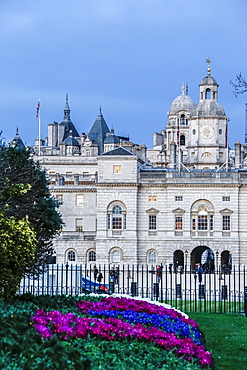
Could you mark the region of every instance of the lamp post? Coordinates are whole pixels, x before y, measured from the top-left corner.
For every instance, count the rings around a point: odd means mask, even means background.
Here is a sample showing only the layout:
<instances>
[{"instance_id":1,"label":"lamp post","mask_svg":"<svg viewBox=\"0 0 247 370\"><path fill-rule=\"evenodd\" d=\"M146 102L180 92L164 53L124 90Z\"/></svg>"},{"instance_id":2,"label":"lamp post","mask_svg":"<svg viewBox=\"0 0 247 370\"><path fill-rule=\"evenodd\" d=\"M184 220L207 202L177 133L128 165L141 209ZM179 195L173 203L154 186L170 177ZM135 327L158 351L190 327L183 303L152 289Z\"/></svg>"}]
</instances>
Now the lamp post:
<instances>
[{"instance_id":1,"label":"lamp post","mask_svg":"<svg viewBox=\"0 0 247 370\"><path fill-rule=\"evenodd\" d=\"M216 265L217 269L216 271L218 274L218 261L219 253L220 252L216 251Z\"/></svg>"}]
</instances>

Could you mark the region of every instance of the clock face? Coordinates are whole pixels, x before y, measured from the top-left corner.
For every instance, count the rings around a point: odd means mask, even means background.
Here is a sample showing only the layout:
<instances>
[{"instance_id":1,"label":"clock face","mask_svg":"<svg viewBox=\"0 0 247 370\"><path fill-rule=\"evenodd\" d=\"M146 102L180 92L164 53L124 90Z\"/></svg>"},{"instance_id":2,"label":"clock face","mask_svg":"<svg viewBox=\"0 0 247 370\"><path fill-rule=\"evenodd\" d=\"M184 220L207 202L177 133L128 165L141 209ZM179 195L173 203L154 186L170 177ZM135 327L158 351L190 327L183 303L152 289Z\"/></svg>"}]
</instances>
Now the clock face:
<instances>
[{"instance_id":1,"label":"clock face","mask_svg":"<svg viewBox=\"0 0 247 370\"><path fill-rule=\"evenodd\" d=\"M210 125L205 125L203 126L202 126L200 131L202 136L206 139L212 138L214 134L214 128Z\"/></svg>"}]
</instances>

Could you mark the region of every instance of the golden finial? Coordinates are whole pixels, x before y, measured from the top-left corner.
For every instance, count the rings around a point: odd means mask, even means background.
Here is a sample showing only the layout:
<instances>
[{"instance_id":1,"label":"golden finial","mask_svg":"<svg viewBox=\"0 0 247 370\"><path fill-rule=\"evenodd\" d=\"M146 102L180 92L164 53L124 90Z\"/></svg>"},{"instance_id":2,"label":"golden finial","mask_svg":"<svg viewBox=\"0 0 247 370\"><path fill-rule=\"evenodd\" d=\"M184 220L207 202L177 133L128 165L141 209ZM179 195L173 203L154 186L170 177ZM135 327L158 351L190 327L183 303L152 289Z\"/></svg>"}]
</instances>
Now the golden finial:
<instances>
[{"instance_id":1,"label":"golden finial","mask_svg":"<svg viewBox=\"0 0 247 370\"><path fill-rule=\"evenodd\" d=\"M210 75L211 69L210 65L211 61L209 57L207 60L206 58L206 63L208 64L208 68L207 69L208 75Z\"/></svg>"}]
</instances>

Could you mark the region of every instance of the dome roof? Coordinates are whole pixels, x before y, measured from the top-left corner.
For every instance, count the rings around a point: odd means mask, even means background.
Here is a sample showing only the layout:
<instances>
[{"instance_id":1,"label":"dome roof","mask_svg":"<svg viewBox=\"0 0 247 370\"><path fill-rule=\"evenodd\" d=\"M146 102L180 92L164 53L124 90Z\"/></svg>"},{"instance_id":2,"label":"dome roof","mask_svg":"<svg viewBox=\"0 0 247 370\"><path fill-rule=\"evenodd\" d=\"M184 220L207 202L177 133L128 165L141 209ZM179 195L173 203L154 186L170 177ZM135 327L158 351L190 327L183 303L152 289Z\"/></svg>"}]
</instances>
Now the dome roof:
<instances>
[{"instance_id":1,"label":"dome roof","mask_svg":"<svg viewBox=\"0 0 247 370\"><path fill-rule=\"evenodd\" d=\"M198 116L215 117L219 117L226 116L225 112L222 106L216 101L209 101L205 100L207 101L202 101L198 103L195 107L195 115Z\"/></svg>"},{"instance_id":2,"label":"dome roof","mask_svg":"<svg viewBox=\"0 0 247 370\"><path fill-rule=\"evenodd\" d=\"M79 142L74 138L74 137L71 136L67 137L64 141L64 143L68 146L80 146Z\"/></svg>"},{"instance_id":3,"label":"dome roof","mask_svg":"<svg viewBox=\"0 0 247 370\"><path fill-rule=\"evenodd\" d=\"M186 95L184 91L185 89L184 85L182 85L182 94L175 98L172 103L170 109L170 114L175 114L182 110L185 110L193 113L195 105L192 99L187 95Z\"/></svg>"},{"instance_id":4,"label":"dome roof","mask_svg":"<svg viewBox=\"0 0 247 370\"><path fill-rule=\"evenodd\" d=\"M202 79L200 83L200 85L217 85L218 87L217 81L210 75L208 75Z\"/></svg>"},{"instance_id":5,"label":"dome roof","mask_svg":"<svg viewBox=\"0 0 247 370\"><path fill-rule=\"evenodd\" d=\"M104 144L119 144L120 142L120 141L119 137L114 134L110 133L112 134L108 134L105 139L104 142Z\"/></svg>"}]
</instances>

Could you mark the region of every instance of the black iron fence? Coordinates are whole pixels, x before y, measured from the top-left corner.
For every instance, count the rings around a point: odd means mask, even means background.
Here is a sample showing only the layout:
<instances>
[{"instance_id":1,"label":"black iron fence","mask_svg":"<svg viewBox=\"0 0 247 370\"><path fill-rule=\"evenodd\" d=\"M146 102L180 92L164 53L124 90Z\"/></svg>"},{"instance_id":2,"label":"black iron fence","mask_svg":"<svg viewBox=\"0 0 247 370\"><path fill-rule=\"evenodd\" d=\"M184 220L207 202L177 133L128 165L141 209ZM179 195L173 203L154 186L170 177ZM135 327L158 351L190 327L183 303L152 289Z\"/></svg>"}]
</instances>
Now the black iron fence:
<instances>
[{"instance_id":1,"label":"black iron fence","mask_svg":"<svg viewBox=\"0 0 247 370\"><path fill-rule=\"evenodd\" d=\"M95 269L93 265L80 265L79 264L52 264L45 266L42 273L37 277L27 276L22 279L18 293L20 294L29 293L36 295L46 294L49 295L61 294L72 295L80 295L86 293L93 292L125 294L132 296L146 298L167 303L186 312L190 311L236 313L242 312L247 314L247 291L246 270L246 266L232 266L231 270L222 270L220 267L213 272L200 274L198 271L185 266L185 268L178 271L174 271L165 266L135 265L97 265Z\"/></svg>"}]
</instances>

